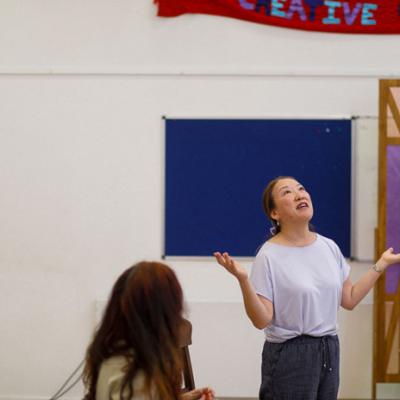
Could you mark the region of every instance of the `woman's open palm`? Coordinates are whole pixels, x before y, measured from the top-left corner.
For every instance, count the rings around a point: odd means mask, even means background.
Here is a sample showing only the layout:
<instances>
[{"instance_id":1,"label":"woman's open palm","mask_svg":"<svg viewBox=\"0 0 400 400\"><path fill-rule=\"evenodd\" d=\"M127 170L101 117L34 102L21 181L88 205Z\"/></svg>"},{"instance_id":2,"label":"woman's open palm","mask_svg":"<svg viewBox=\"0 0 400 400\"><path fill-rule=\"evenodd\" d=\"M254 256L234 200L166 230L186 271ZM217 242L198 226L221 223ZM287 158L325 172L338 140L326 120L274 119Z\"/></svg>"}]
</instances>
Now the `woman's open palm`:
<instances>
[{"instance_id":1,"label":"woman's open palm","mask_svg":"<svg viewBox=\"0 0 400 400\"><path fill-rule=\"evenodd\" d=\"M392 247L388 249L381 255L381 259L387 264L387 266L400 262L400 253L396 254L394 251Z\"/></svg>"},{"instance_id":2,"label":"woman's open palm","mask_svg":"<svg viewBox=\"0 0 400 400\"><path fill-rule=\"evenodd\" d=\"M244 279L248 277L248 274L245 268L242 266L236 261L231 257L229 255L227 252L222 253L222 254L219 252L215 252L214 255L218 263L219 264L224 267L224 268L238 279Z\"/></svg>"}]
</instances>

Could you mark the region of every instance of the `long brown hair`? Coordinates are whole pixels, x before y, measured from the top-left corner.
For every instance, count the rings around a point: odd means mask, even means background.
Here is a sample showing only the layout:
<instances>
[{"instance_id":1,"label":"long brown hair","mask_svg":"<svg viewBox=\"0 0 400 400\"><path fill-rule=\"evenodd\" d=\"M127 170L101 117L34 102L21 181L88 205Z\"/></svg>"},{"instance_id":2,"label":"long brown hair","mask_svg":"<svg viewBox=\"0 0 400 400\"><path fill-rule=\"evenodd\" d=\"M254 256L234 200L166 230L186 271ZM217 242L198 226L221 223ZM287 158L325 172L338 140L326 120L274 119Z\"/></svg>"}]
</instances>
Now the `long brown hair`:
<instances>
[{"instance_id":1,"label":"long brown hair","mask_svg":"<svg viewBox=\"0 0 400 400\"><path fill-rule=\"evenodd\" d=\"M110 296L102 319L91 343L88 347L84 372L84 380L86 391L84 400L96 400L96 386L101 365L104 360L115 355L122 355L126 357L127 363L120 393L121 400L128 394L128 399L134 396L134 391L132 383L137 373L143 371L145 378L145 385L144 390L150 399L155 390L159 399L174 400L180 398L180 388L182 372L182 362L179 344L179 330L182 324L183 300L183 293L180 285L173 270L163 263L155 262L140 262L122 273L115 283Z\"/></svg>"}]
</instances>

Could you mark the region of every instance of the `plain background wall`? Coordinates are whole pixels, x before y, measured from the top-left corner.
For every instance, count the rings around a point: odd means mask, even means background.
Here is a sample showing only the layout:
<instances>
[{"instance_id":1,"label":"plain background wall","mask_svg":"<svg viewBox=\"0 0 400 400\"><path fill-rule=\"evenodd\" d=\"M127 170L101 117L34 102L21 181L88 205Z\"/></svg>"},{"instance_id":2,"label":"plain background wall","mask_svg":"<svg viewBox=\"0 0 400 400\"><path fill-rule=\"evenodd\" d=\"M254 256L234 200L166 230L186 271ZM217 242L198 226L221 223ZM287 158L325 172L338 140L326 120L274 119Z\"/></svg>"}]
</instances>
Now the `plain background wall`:
<instances>
[{"instance_id":1,"label":"plain background wall","mask_svg":"<svg viewBox=\"0 0 400 400\"><path fill-rule=\"evenodd\" d=\"M162 115L182 117L289 117L378 116L378 77L391 77L400 67L398 36L350 36L292 31L212 16L189 15L174 19L158 19L151 0L86 1L46 0L1 0L0 20L0 180L2 191L0 198L0 316L0 400L47 399L81 360L96 321L96 303L106 297L112 283L120 271L140 259L159 259L163 251L163 132ZM189 304L240 303L237 285L210 261L170 260L181 280ZM368 378L362 359L358 367L342 378L342 395L362 398L369 395ZM364 348L367 359L370 355L371 332L351 331L345 320L343 329ZM372 163L364 182L374 182L377 167ZM82 390L79 386L68 396L72 399L79 398ZM373 232L361 231L364 247ZM210 383L201 380L203 372L195 370L200 385ZM356 272L368 268L369 263L355 266ZM375 212L372 193L367 190L371 208ZM356 148L356 156L363 160L363 149ZM232 379L221 371L220 382ZM371 320L370 310L362 321Z\"/></svg>"}]
</instances>

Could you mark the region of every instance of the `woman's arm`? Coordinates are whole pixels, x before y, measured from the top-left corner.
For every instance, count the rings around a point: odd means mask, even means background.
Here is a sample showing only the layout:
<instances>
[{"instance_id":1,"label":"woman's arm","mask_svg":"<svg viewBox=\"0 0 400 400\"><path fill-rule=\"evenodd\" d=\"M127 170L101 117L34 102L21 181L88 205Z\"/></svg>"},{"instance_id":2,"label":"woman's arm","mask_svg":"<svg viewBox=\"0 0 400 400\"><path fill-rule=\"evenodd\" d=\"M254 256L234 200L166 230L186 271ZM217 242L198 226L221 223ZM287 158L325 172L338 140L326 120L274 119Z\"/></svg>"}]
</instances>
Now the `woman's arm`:
<instances>
[{"instance_id":1,"label":"woman's arm","mask_svg":"<svg viewBox=\"0 0 400 400\"><path fill-rule=\"evenodd\" d=\"M261 329L265 328L271 321L273 317L273 303L264 297L257 294L256 293L248 277L247 271L237 262L230 257L228 253L222 253L216 252L214 255L218 263L234 276L237 278L241 289L246 313L256 328Z\"/></svg>"},{"instance_id":2,"label":"woman's arm","mask_svg":"<svg viewBox=\"0 0 400 400\"><path fill-rule=\"evenodd\" d=\"M341 305L344 309L350 310L354 309L372 288L381 275L388 266L400 262L400 254L393 254L393 248L390 248L385 251L375 265L375 269L371 268L358 282L353 285L349 278L346 280L343 285Z\"/></svg>"}]
</instances>

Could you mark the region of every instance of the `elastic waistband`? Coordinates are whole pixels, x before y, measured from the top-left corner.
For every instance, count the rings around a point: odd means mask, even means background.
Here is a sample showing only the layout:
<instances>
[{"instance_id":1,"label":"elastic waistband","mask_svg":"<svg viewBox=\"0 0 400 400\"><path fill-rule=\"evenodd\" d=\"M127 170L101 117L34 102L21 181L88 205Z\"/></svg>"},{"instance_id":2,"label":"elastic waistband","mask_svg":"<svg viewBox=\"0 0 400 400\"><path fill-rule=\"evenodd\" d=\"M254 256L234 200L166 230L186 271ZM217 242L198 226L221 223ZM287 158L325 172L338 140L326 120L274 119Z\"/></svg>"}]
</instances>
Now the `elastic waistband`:
<instances>
[{"instance_id":1,"label":"elastic waistband","mask_svg":"<svg viewBox=\"0 0 400 400\"><path fill-rule=\"evenodd\" d=\"M330 341L338 341L338 336L336 335L316 336L306 335L301 335L290 339L283 343L288 345L295 344L306 344L317 343L323 341L325 342Z\"/></svg>"}]
</instances>

